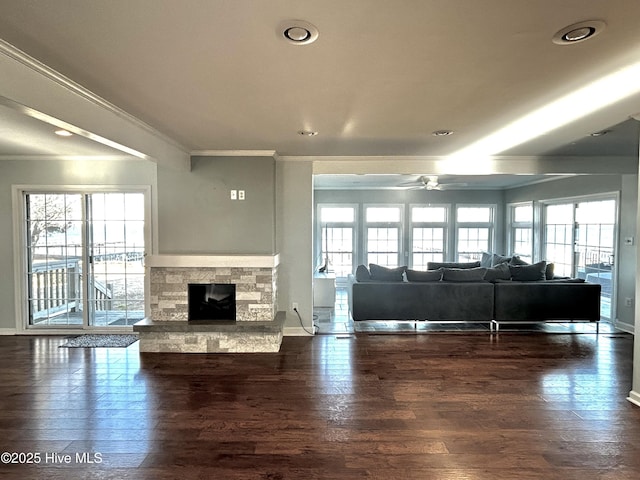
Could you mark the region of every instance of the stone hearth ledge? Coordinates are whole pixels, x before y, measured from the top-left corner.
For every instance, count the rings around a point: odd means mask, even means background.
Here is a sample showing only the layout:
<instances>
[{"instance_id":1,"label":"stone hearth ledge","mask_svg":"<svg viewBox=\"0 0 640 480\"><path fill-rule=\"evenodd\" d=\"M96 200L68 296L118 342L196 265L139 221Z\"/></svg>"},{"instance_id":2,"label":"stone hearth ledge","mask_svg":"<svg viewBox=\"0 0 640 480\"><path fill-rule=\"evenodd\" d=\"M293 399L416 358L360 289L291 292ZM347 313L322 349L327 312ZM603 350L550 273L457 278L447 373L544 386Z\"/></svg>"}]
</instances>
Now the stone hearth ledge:
<instances>
[{"instance_id":1,"label":"stone hearth ledge","mask_svg":"<svg viewBox=\"0 0 640 480\"><path fill-rule=\"evenodd\" d=\"M133 325L133 331L138 333L140 338L140 352L175 353L258 353L278 352L282 341L286 313L280 310L276 315L273 321L266 322L197 321L193 322L155 321L147 318Z\"/></svg>"}]
</instances>

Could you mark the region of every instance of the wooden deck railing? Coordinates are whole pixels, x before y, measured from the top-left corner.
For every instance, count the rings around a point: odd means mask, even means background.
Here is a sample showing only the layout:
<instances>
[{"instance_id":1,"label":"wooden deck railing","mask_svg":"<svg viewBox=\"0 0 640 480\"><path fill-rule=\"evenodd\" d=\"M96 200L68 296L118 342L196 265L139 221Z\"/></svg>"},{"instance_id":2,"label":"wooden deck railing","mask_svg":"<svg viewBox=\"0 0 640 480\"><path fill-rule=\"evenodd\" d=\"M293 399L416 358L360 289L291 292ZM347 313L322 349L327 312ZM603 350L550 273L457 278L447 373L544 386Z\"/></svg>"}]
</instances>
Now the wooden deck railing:
<instances>
[{"instance_id":1,"label":"wooden deck railing","mask_svg":"<svg viewBox=\"0 0 640 480\"><path fill-rule=\"evenodd\" d=\"M34 264L29 275L30 287L30 297L31 314L33 318L54 316L59 313L80 311L82 300L82 269L79 259ZM92 293L90 297L94 304L97 311L111 309L113 293L110 284L104 284L94 279L92 283Z\"/></svg>"}]
</instances>

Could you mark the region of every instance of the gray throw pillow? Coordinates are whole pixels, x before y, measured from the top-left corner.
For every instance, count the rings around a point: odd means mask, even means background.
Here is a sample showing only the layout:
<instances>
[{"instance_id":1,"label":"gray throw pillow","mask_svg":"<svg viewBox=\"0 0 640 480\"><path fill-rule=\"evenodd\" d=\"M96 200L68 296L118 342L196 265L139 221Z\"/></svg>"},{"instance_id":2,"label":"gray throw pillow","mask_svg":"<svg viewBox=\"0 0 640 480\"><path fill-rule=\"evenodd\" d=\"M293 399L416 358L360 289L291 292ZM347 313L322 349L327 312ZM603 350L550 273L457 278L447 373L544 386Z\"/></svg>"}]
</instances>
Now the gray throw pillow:
<instances>
[{"instance_id":1,"label":"gray throw pillow","mask_svg":"<svg viewBox=\"0 0 640 480\"><path fill-rule=\"evenodd\" d=\"M546 261L542 261L535 264L529 265L508 265L511 273L511 279L515 281L542 281L546 279Z\"/></svg>"},{"instance_id":2,"label":"gray throw pillow","mask_svg":"<svg viewBox=\"0 0 640 480\"><path fill-rule=\"evenodd\" d=\"M371 280L380 281L386 281L403 282L403 274L406 268L405 266L394 268L390 268L371 263L369 264L369 268L371 276Z\"/></svg>"},{"instance_id":3,"label":"gray throw pillow","mask_svg":"<svg viewBox=\"0 0 640 480\"><path fill-rule=\"evenodd\" d=\"M443 273L442 269L425 271L419 271L410 269L406 269L406 275L408 282L436 282L441 280Z\"/></svg>"},{"instance_id":4,"label":"gray throw pillow","mask_svg":"<svg viewBox=\"0 0 640 480\"><path fill-rule=\"evenodd\" d=\"M481 267L481 261L476 261L474 262L427 262L427 270L436 270L440 268L470 269L473 268Z\"/></svg>"},{"instance_id":5,"label":"gray throw pillow","mask_svg":"<svg viewBox=\"0 0 640 480\"><path fill-rule=\"evenodd\" d=\"M510 265L519 266L525 265L529 265L529 263L523 260L518 256L514 256L510 259L509 263Z\"/></svg>"},{"instance_id":6,"label":"gray throw pillow","mask_svg":"<svg viewBox=\"0 0 640 480\"><path fill-rule=\"evenodd\" d=\"M445 268L444 267L442 281L458 282L482 282L488 268L480 267L468 268L464 269L452 268Z\"/></svg>"},{"instance_id":7,"label":"gray throw pillow","mask_svg":"<svg viewBox=\"0 0 640 480\"><path fill-rule=\"evenodd\" d=\"M496 282L496 280L511 280L511 272L508 264L502 263L492 268L488 268L485 274L484 280L491 282Z\"/></svg>"},{"instance_id":8,"label":"gray throw pillow","mask_svg":"<svg viewBox=\"0 0 640 480\"><path fill-rule=\"evenodd\" d=\"M510 256L505 256L494 254L492 257L492 262L491 266L495 266L504 263L510 262L513 258Z\"/></svg>"},{"instance_id":9,"label":"gray throw pillow","mask_svg":"<svg viewBox=\"0 0 640 480\"><path fill-rule=\"evenodd\" d=\"M371 280L371 276L369 271L365 265L359 265L356 270L356 275L355 273L356 281L361 282L366 282Z\"/></svg>"},{"instance_id":10,"label":"gray throw pillow","mask_svg":"<svg viewBox=\"0 0 640 480\"><path fill-rule=\"evenodd\" d=\"M545 271L545 276L546 280L550 280L554 279L555 274L554 271L554 263L547 263Z\"/></svg>"},{"instance_id":11,"label":"gray throw pillow","mask_svg":"<svg viewBox=\"0 0 640 480\"><path fill-rule=\"evenodd\" d=\"M482 255L480 262L480 266L488 268L492 266L492 262L493 256L491 253L483 252Z\"/></svg>"}]
</instances>

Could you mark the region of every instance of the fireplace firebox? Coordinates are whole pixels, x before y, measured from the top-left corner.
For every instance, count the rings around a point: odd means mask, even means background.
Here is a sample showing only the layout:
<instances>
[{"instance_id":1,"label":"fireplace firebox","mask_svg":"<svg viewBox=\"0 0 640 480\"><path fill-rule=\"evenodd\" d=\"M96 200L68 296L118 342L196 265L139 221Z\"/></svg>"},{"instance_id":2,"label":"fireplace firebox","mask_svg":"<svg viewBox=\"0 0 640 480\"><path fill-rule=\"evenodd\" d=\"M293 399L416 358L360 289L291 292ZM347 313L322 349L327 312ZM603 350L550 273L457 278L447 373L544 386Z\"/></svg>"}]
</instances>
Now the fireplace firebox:
<instances>
[{"instance_id":1,"label":"fireplace firebox","mask_svg":"<svg viewBox=\"0 0 640 480\"><path fill-rule=\"evenodd\" d=\"M212 283L210 284L188 284L188 321L236 321L236 284L228 284Z\"/></svg>"}]
</instances>

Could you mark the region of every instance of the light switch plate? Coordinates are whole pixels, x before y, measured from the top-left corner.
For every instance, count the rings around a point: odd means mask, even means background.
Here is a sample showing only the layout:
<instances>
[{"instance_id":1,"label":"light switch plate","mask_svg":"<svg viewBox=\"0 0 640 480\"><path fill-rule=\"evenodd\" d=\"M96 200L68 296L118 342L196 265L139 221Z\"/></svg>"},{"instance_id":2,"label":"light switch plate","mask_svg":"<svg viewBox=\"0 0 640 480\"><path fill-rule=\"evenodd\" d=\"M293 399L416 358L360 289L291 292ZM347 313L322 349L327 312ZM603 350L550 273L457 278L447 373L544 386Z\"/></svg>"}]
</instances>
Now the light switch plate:
<instances>
[{"instance_id":1,"label":"light switch plate","mask_svg":"<svg viewBox=\"0 0 640 480\"><path fill-rule=\"evenodd\" d=\"M237 198L237 190L231 190L230 193L230 199L232 200L236 200Z\"/></svg>"}]
</instances>

